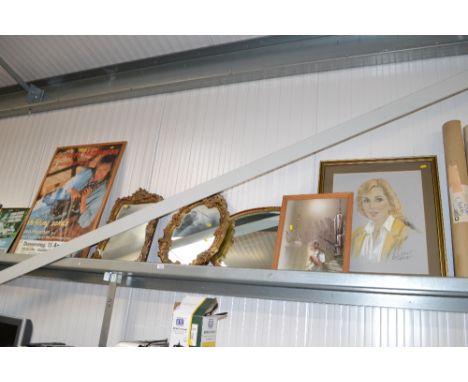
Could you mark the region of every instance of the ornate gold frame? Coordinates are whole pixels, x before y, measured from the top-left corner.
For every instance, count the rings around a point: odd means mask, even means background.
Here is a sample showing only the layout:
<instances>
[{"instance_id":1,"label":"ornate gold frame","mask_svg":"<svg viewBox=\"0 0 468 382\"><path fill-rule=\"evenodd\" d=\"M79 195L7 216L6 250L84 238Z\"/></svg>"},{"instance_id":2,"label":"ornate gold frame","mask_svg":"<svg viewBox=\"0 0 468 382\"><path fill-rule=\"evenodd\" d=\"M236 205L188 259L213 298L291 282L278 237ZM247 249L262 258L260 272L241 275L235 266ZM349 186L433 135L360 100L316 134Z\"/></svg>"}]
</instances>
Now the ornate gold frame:
<instances>
[{"instance_id":1,"label":"ornate gold frame","mask_svg":"<svg viewBox=\"0 0 468 382\"><path fill-rule=\"evenodd\" d=\"M139 189L129 196L117 199L111 211L107 224L116 220L120 211L124 205L131 205L155 203L162 201L163 197L157 194L152 194L141 188ZM158 221L158 218L153 220L149 221L146 227L145 240L139 256L136 261L141 262L146 262L151 246ZM102 254L109 240L108 239L98 243L95 253L91 257L95 259L102 259Z\"/></svg>"},{"instance_id":2,"label":"ornate gold frame","mask_svg":"<svg viewBox=\"0 0 468 382\"><path fill-rule=\"evenodd\" d=\"M208 208L217 208L220 214L220 223L218 229L214 232L215 240L209 249L197 255L196 259L190 264L195 265L207 265L211 259L218 251L224 239L231 222L225 199L219 194L218 194L182 208L177 213L173 215L171 220L164 229L164 233L163 237L159 239L159 251L158 255L163 263L173 263L169 258L169 252L172 242L172 233L181 223L185 215L186 215L194 208L201 205L205 205Z\"/></svg>"},{"instance_id":3,"label":"ornate gold frame","mask_svg":"<svg viewBox=\"0 0 468 382\"><path fill-rule=\"evenodd\" d=\"M277 206L272 206L268 207L262 207L249 209L238 212L230 216L231 221L224 239L217 254L211 259L211 263L215 266L221 266L220 262L227 254L234 242L235 230L235 224L237 220L241 218L252 214L277 211L280 213L281 207Z\"/></svg>"}]
</instances>

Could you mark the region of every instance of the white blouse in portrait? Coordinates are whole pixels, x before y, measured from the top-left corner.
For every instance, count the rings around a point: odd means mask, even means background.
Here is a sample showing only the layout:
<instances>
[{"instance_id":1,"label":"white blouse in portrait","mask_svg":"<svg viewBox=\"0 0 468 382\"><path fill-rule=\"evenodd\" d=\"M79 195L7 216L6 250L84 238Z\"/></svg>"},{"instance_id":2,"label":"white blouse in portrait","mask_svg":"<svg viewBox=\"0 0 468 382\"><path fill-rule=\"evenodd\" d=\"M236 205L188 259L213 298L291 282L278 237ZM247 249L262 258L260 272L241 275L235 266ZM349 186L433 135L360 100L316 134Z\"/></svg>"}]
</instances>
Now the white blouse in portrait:
<instances>
[{"instance_id":1,"label":"white blouse in portrait","mask_svg":"<svg viewBox=\"0 0 468 382\"><path fill-rule=\"evenodd\" d=\"M364 239L363 244L361 251L361 255L371 261L378 262L381 260L382 252L384 244L388 234L391 232L391 229L395 219L392 215L389 215L382 226L378 235L374 241L373 235L375 228L375 224L370 220L364 228L366 235Z\"/></svg>"}]
</instances>

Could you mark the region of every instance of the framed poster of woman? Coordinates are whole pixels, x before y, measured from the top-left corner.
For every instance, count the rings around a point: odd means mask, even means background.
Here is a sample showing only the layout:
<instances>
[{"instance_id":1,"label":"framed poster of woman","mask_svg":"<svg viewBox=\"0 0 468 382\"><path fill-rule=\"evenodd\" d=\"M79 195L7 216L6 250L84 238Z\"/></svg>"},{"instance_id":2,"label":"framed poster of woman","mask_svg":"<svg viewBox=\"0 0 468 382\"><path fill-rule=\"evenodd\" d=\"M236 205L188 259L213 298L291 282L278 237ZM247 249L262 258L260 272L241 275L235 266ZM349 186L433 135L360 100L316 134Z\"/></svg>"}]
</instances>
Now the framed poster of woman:
<instances>
[{"instance_id":1,"label":"framed poster of woman","mask_svg":"<svg viewBox=\"0 0 468 382\"><path fill-rule=\"evenodd\" d=\"M354 210L353 214L350 265L350 272L410 274L446 276L447 270L436 156L420 157L372 159L329 161L321 162L320 169L319 192L354 192Z\"/></svg>"}]
</instances>

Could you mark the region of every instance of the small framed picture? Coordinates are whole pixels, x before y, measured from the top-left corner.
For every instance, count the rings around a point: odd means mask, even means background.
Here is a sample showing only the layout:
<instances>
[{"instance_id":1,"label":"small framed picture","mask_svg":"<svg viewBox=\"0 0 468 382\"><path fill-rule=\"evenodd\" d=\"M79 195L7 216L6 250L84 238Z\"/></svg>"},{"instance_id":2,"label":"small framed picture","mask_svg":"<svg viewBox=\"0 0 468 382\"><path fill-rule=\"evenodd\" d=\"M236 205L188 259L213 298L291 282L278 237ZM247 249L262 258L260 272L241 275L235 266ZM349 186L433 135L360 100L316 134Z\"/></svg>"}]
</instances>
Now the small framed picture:
<instances>
[{"instance_id":1,"label":"small framed picture","mask_svg":"<svg viewBox=\"0 0 468 382\"><path fill-rule=\"evenodd\" d=\"M0 208L0 253L7 253L11 247L18 233L29 210L28 208Z\"/></svg>"},{"instance_id":2,"label":"small framed picture","mask_svg":"<svg viewBox=\"0 0 468 382\"><path fill-rule=\"evenodd\" d=\"M446 261L437 164L436 156L422 157L329 161L321 162L320 171L319 192L353 192L355 197L353 219L350 264L350 272L357 272L403 274L417 274L439 276L446 275Z\"/></svg>"},{"instance_id":3,"label":"small framed picture","mask_svg":"<svg viewBox=\"0 0 468 382\"><path fill-rule=\"evenodd\" d=\"M275 247L275 254L273 262L273 269L334 272L347 272L349 268L349 260L351 232L353 193L330 193L328 194L289 195L283 196L280 218Z\"/></svg>"}]
</instances>

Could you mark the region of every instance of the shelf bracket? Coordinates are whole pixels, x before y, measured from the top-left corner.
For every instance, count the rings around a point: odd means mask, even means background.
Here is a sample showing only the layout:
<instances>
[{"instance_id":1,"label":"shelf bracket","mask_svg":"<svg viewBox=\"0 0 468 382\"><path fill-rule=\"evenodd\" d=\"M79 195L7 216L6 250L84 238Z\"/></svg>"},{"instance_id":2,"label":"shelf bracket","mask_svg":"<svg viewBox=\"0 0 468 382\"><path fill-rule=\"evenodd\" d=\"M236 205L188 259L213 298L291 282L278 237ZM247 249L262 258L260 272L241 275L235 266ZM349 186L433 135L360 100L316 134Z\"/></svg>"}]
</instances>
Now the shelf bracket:
<instances>
[{"instance_id":1,"label":"shelf bracket","mask_svg":"<svg viewBox=\"0 0 468 382\"><path fill-rule=\"evenodd\" d=\"M101 326L101 332L99 342L99 347L106 347L107 345L108 338L112 316L113 309L117 287L122 281L123 276L122 272L105 272L103 277L104 281L109 282L107 291L106 302L102 325Z\"/></svg>"}]
</instances>

